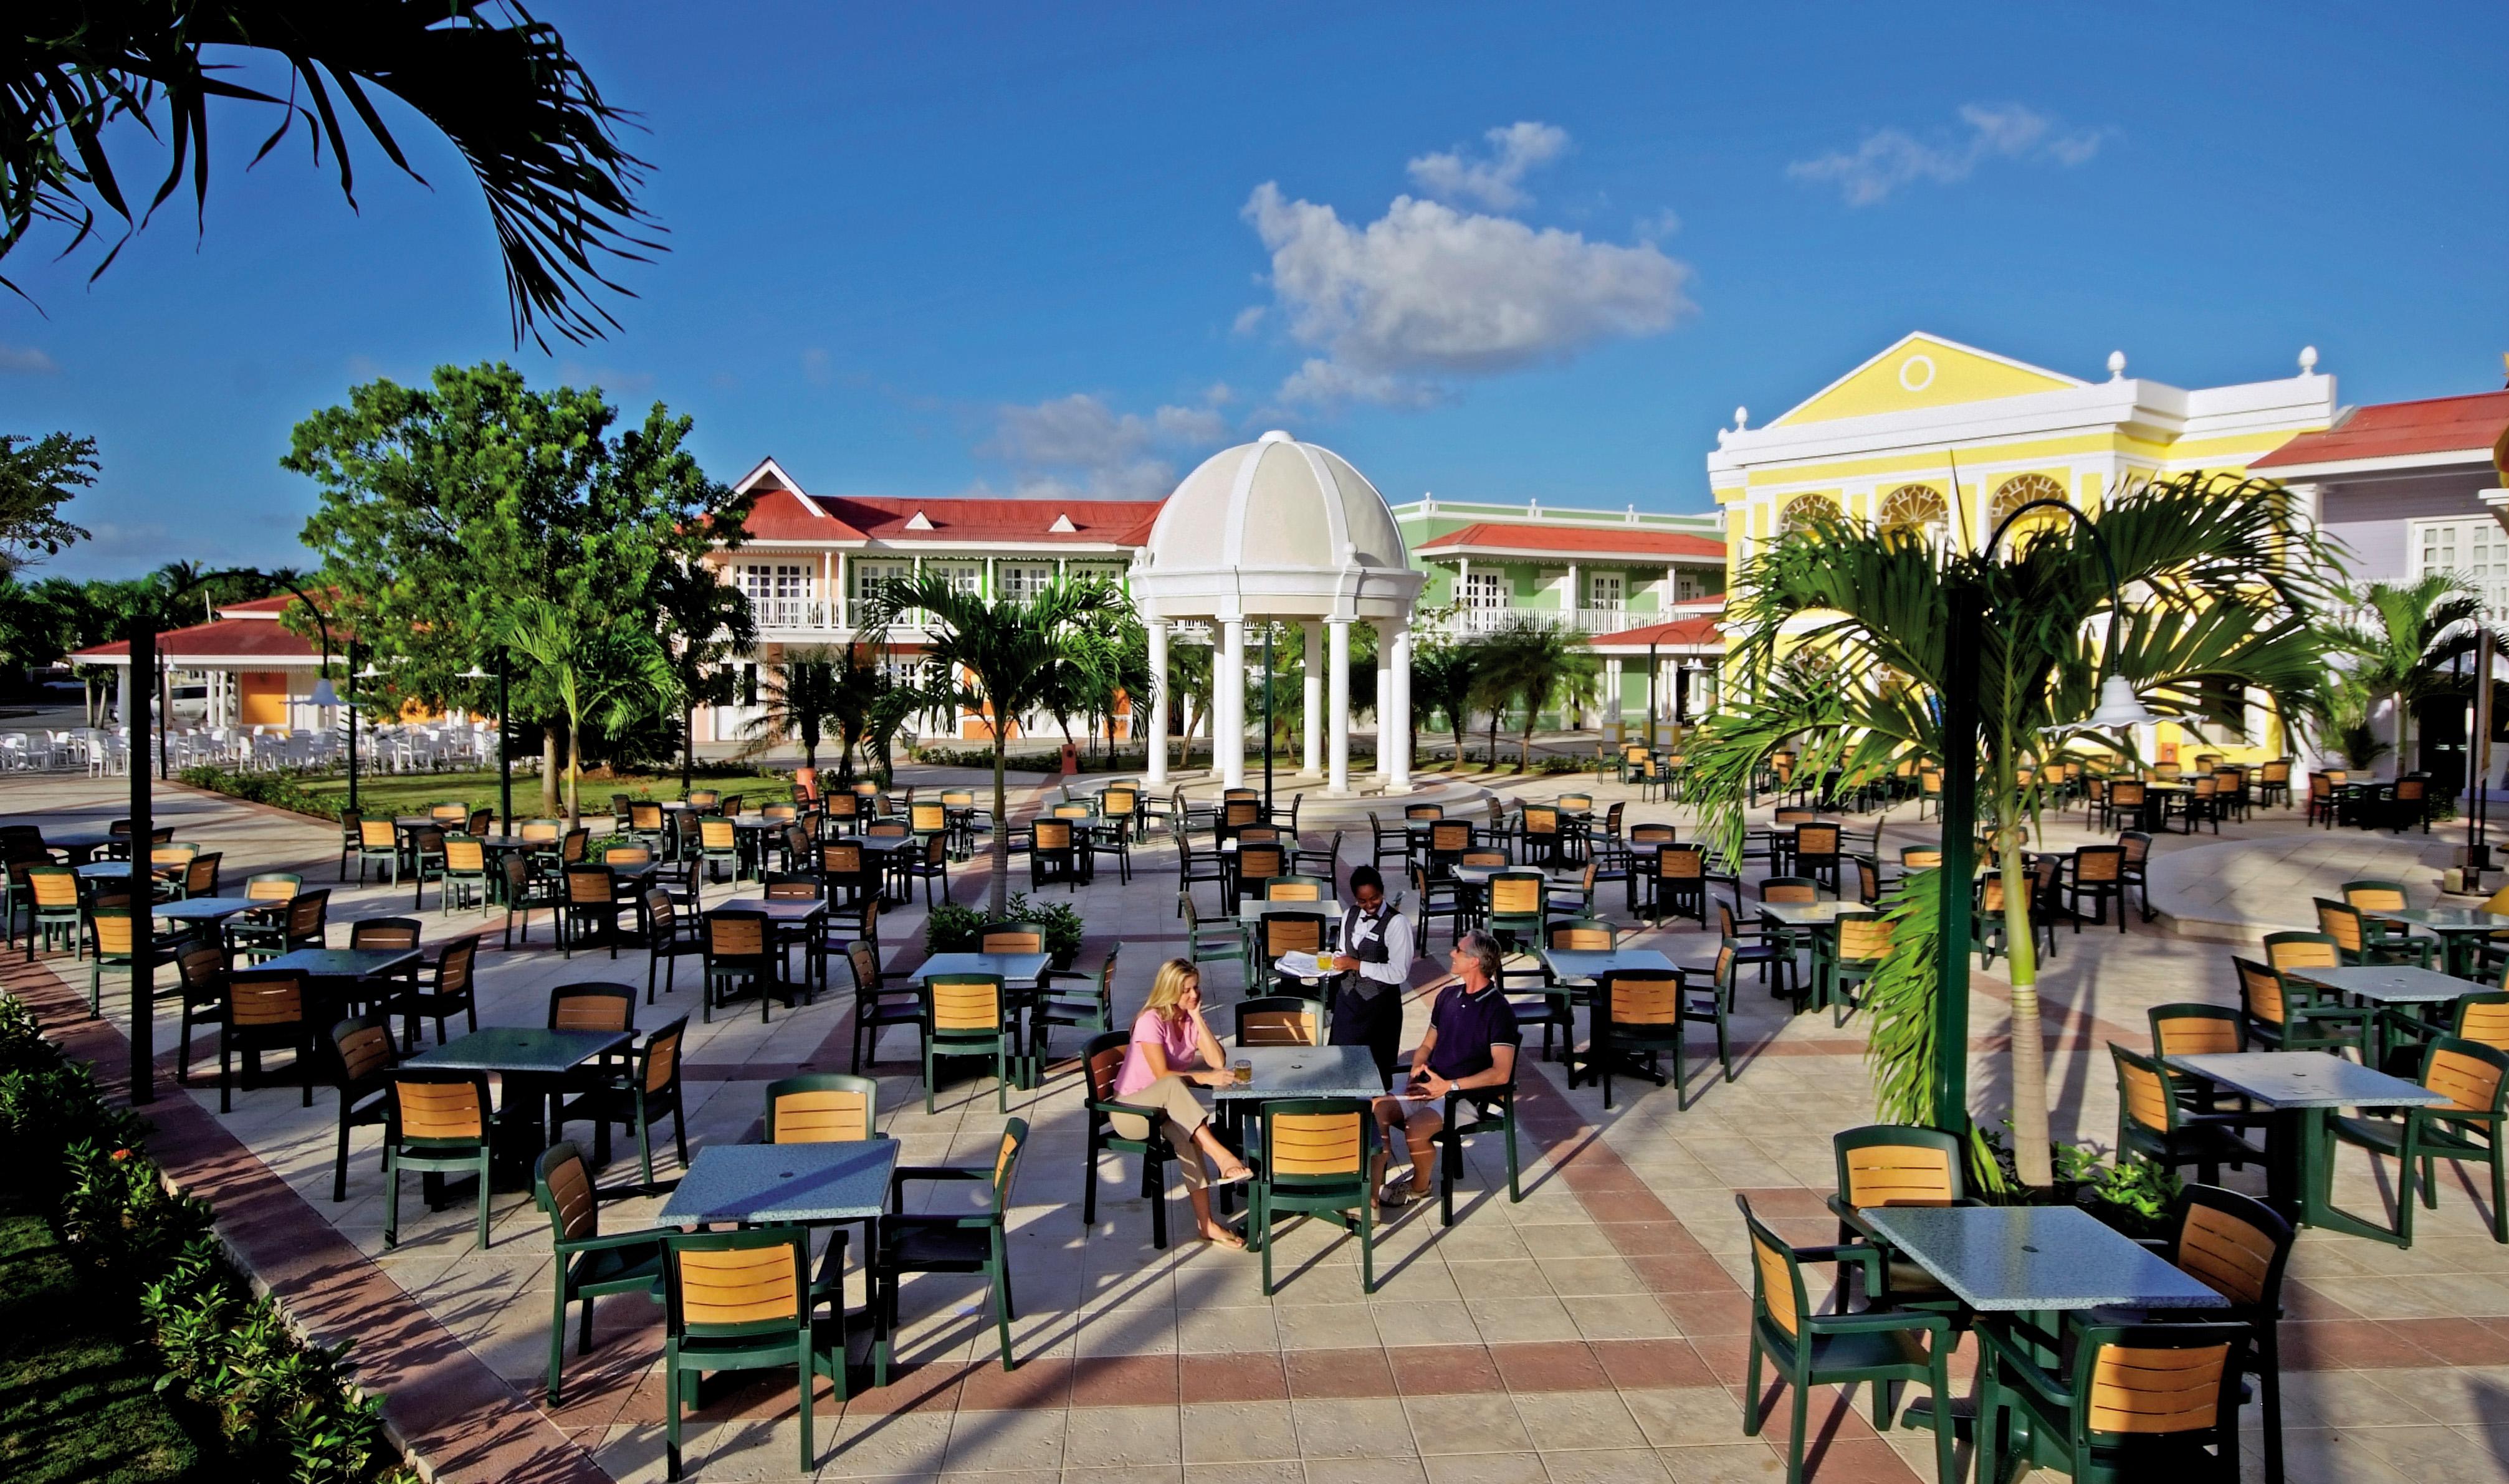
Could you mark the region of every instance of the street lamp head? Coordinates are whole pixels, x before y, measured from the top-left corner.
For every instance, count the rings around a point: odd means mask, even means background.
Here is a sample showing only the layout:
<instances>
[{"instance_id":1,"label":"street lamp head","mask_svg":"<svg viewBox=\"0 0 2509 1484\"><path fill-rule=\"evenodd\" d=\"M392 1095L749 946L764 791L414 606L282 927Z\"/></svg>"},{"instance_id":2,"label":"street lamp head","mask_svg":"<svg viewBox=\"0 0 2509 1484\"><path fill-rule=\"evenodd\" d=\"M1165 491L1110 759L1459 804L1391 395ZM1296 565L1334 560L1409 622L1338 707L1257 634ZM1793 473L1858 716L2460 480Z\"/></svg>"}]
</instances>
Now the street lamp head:
<instances>
[{"instance_id":1,"label":"street lamp head","mask_svg":"<svg viewBox=\"0 0 2509 1484\"><path fill-rule=\"evenodd\" d=\"M308 698L308 704L319 708L331 708L340 705L339 697L329 678L323 676L317 681Z\"/></svg>"},{"instance_id":2,"label":"street lamp head","mask_svg":"<svg viewBox=\"0 0 2509 1484\"><path fill-rule=\"evenodd\" d=\"M475 663L470 668L459 674L456 678L474 681L482 681L495 679L494 674L486 671Z\"/></svg>"},{"instance_id":3,"label":"street lamp head","mask_svg":"<svg viewBox=\"0 0 2509 1484\"><path fill-rule=\"evenodd\" d=\"M381 678L384 673L370 662L356 673L356 678L366 679L372 679Z\"/></svg>"},{"instance_id":4,"label":"street lamp head","mask_svg":"<svg viewBox=\"0 0 2509 1484\"><path fill-rule=\"evenodd\" d=\"M2120 675L2112 674L2102 684L2099 706L2087 720L2087 724L2097 727L2126 727L2148 723L2155 720L2136 694L2130 682Z\"/></svg>"}]
</instances>

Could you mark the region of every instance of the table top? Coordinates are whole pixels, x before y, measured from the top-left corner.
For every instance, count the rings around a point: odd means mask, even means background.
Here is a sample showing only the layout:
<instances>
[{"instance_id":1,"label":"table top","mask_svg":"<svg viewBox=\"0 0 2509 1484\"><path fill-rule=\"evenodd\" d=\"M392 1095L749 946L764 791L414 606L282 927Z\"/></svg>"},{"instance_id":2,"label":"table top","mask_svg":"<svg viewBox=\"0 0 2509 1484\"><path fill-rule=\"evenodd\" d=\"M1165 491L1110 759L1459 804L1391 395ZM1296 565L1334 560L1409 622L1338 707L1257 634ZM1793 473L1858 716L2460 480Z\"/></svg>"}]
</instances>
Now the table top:
<instances>
[{"instance_id":1,"label":"table top","mask_svg":"<svg viewBox=\"0 0 2509 1484\"><path fill-rule=\"evenodd\" d=\"M493 834L478 837L479 843L485 848L492 850L510 850L531 848L537 842L521 835L503 835Z\"/></svg>"},{"instance_id":2,"label":"table top","mask_svg":"<svg viewBox=\"0 0 2509 1484\"><path fill-rule=\"evenodd\" d=\"M2001 1312L2069 1310L2113 1306L2142 1309L2205 1309L2226 1307L2222 1295L2084 1211L2073 1206L1894 1207L1866 1207L1861 1217L1881 1238L1931 1274L1972 1310Z\"/></svg>"},{"instance_id":3,"label":"table top","mask_svg":"<svg viewBox=\"0 0 2509 1484\"><path fill-rule=\"evenodd\" d=\"M431 815L415 815L411 816L395 816L393 822L396 828L403 830L412 830L430 827L438 827L449 828L454 825L458 825L462 821L441 821Z\"/></svg>"},{"instance_id":4,"label":"table top","mask_svg":"<svg viewBox=\"0 0 2509 1484\"><path fill-rule=\"evenodd\" d=\"M805 924L825 914L828 906L823 899L742 899L724 904L717 910L758 912L779 925Z\"/></svg>"},{"instance_id":5,"label":"table top","mask_svg":"<svg viewBox=\"0 0 2509 1484\"><path fill-rule=\"evenodd\" d=\"M1879 910L1875 907L1860 903L1828 901L1810 903L1761 903L1757 909L1759 915L1790 927L1814 927L1833 925L1841 913L1869 912Z\"/></svg>"},{"instance_id":6,"label":"table top","mask_svg":"<svg viewBox=\"0 0 2509 1484\"><path fill-rule=\"evenodd\" d=\"M700 1148L656 1219L663 1226L730 1221L757 1223L832 1221L872 1218L885 1213L888 1188L898 1161L898 1141L884 1136L869 1139L819 1143L709 1145Z\"/></svg>"},{"instance_id":7,"label":"table top","mask_svg":"<svg viewBox=\"0 0 2509 1484\"><path fill-rule=\"evenodd\" d=\"M1300 901L1284 900L1276 901L1248 899L1242 901L1237 913L1241 920L1252 922L1276 914L1313 914L1325 917L1329 925L1337 925L1343 915L1343 906L1335 900Z\"/></svg>"},{"instance_id":8,"label":"table top","mask_svg":"<svg viewBox=\"0 0 2509 1484\"><path fill-rule=\"evenodd\" d=\"M215 921L265 906L277 905L240 896L192 898L157 904L151 908L154 915L174 920Z\"/></svg>"},{"instance_id":9,"label":"table top","mask_svg":"<svg viewBox=\"0 0 2509 1484\"><path fill-rule=\"evenodd\" d=\"M1042 952L948 952L931 955L915 973L918 981L949 975L996 975L1008 985L1033 983L1043 979L1051 965L1051 956Z\"/></svg>"},{"instance_id":10,"label":"table top","mask_svg":"<svg viewBox=\"0 0 2509 1484\"><path fill-rule=\"evenodd\" d=\"M2364 915L2424 928L2435 933L2509 931L2509 916L2469 908L2431 908L2370 911Z\"/></svg>"},{"instance_id":11,"label":"table top","mask_svg":"<svg viewBox=\"0 0 2509 1484\"><path fill-rule=\"evenodd\" d=\"M1598 980L1603 974L1627 971L1649 972L1671 972L1677 968L1660 949L1625 948L1607 950L1545 948L1538 950L1539 959L1554 977L1561 980Z\"/></svg>"},{"instance_id":12,"label":"table top","mask_svg":"<svg viewBox=\"0 0 2509 1484\"><path fill-rule=\"evenodd\" d=\"M761 814L744 814L731 817L730 822L736 830L762 830L769 828L777 828L795 821L780 819L772 819Z\"/></svg>"},{"instance_id":13,"label":"table top","mask_svg":"<svg viewBox=\"0 0 2509 1484\"><path fill-rule=\"evenodd\" d=\"M404 1065L459 1070L558 1075L606 1054L624 1049L634 1041L631 1031L563 1030L524 1027L488 1027L460 1037L409 1059Z\"/></svg>"},{"instance_id":14,"label":"table top","mask_svg":"<svg viewBox=\"0 0 2509 1484\"><path fill-rule=\"evenodd\" d=\"M1348 1097L1370 1098L1385 1095L1385 1082L1377 1071L1371 1053L1365 1047L1328 1046L1320 1047L1224 1047L1230 1065L1241 1059L1250 1063L1254 1074L1249 1084L1228 1083L1210 1090L1217 1100L1255 1100L1291 1097Z\"/></svg>"},{"instance_id":15,"label":"table top","mask_svg":"<svg viewBox=\"0 0 2509 1484\"><path fill-rule=\"evenodd\" d=\"M360 979L389 974L422 962L424 955L419 949L355 949L298 948L255 966L267 970L295 970L315 979Z\"/></svg>"},{"instance_id":16,"label":"table top","mask_svg":"<svg viewBox=\"0 0 2509 1484\"><path fill-rule=\"evenodd\" d=\"M855 844L866 850L882 853L903 850L914 850L923 848L923 841L911 835L868 835L856 837L846 842Z\"/></svg>"},{"instance_id":17,"label":"table top","mask_svg":"<svg viewBox=\"0 0 2509 1484\"><path fill-rule=\"evenodd\" d=\"M96 880L126 878L131 874L131 862L126 859L85 864L74 868L76 875L82 880ZM160 873L181 870L175 867L152 867L151 873Z\"/></svg>"},{"instance_id":18,"label":"table top","mask_svg":"<svg viewBox=\"0 0 2509 1484\"><path fill-rule=\"evenodd\" d=\"M2320 1051L2205 1054L2167 1057L2168 1065L2280 1110L2351 1106L2433 1106L2449 1100L2415 1084Z\"/></svg>"},{"instance_id":19,"label":"table top","mask_svg":"<svg viewBox=\"0 0 2509 1484\"><path fill-rule=\"evenodd\" d=\"M92 850L127 840L130 836L107 834L72 834L55 835L47 834L42 838L47 848L60 848L74 850Z\"/></svg>"},{"instance_id":20,"label":"table top","mask_svg":"<svg viewBox=\"0 0 2509 1484\"><path fill-rule=\"evenodd\" d=\"M613 863L604 862L617 879L622 881L639 881L655 873L660 864L651 860L640 862Z\"/></svg>"},{"instance_id":21,"label":"table top","mask_svg":"<svg viewBox=\"0 0 2509 1484\"><path fill-rule=\"evenodd\" d=\"M2285 971L2286 977L2332 988L2367 1000L2398 1004L2449 1003L2468 993L2487 992L2491 986L2411 965L2366 965L2358 966L2294 969Z\"/></svg>"}]
</instances>

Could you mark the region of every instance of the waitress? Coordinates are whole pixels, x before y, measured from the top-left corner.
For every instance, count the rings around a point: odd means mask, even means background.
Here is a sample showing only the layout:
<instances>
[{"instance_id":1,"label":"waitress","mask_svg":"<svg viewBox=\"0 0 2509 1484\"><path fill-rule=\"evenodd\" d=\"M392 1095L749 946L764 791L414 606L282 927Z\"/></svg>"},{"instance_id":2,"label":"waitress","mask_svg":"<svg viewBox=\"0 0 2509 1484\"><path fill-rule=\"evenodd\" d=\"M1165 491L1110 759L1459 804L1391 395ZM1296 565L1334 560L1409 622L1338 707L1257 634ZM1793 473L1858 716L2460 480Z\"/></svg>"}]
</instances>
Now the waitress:
<instances>
[{"instance_id":1,"label":"waitress","mask_svg":"<svg viewBox=\"0 0 2509 1484\"><path fill-rule=\"evenodd\" d=\"M1381 874L1370 865L1353 869L1348 881L1352 902L1340 922L1340 953L1325 961L1327 966L1343 976L1332 1005L1329 1044L1367 1047L1384 1086L1391 1087L1399 1057L1405 985L1415 951L1410 922L1387 904Z\"/></svg>"}]
</instances>

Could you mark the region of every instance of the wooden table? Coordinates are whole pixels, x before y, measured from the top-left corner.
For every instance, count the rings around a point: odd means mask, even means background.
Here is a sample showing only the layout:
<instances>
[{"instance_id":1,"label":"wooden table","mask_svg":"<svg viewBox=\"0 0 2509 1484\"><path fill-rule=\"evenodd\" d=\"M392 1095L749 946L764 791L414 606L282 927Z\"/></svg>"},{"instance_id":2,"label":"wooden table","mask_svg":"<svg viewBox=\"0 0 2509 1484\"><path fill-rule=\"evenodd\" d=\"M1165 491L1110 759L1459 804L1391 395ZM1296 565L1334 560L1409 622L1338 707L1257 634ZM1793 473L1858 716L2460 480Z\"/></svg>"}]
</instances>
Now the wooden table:
<instances>
[{"instance_id":1,"label":"wooden table","mask_svg":"<svg viewBox=\"0 0 2509 1484\"><path fill-rule=\"evenodd\" d=\"M2319 1051L2191 1055L2165 1058L2171 1067L2245 1096L2272 1111L2268 1132L2268 1202L2296 1224L2314 1225L2402 1245L2394 1232L2340 1209L2332 1201L2332 1150L2328 1143L2328 1119L2340 1107L2384 1108L2443 1105L2448 1099L2415 1084Z\"/></svg>"},{"instance_id":2,"label":"wooden table","mask_svg":"<svg viewBox=\"0 0 2509 1484\"><path fill-rule=\"evenodd\" d=\"M458 1038L409 1059L404 1065L447 1070L487 1072L499 1076L503 1086L492 1151L496 1189L530 1189L539 1157L548 1144L543 1105L552 1087L585 1063L625 1050L635 1039L631 1031L561 1030L522 1027L488 1027Z\"/></svg>"}]
</instances>

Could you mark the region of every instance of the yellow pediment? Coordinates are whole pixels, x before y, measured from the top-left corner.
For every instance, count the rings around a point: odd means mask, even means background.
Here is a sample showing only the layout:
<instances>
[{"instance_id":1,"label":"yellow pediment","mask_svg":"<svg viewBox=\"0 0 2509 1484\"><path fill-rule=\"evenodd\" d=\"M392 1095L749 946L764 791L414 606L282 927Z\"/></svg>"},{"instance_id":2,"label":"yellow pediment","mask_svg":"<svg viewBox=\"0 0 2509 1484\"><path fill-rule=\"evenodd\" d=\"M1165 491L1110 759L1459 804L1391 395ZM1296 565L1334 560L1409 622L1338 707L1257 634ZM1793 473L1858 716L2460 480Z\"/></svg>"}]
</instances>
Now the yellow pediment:
<instances>
[{"instance_id":1,"label":"yellow pediment","mask_svg":"<svg viewBox=\"0 0 2509 1484\"><path fill-rule=\"evenodd\" d=\"M2079 380L1929 335L1912 333L1783 415L1770 426L1789 426L2003 398L2080 386Z\"/></svg>"}]
</instances>

